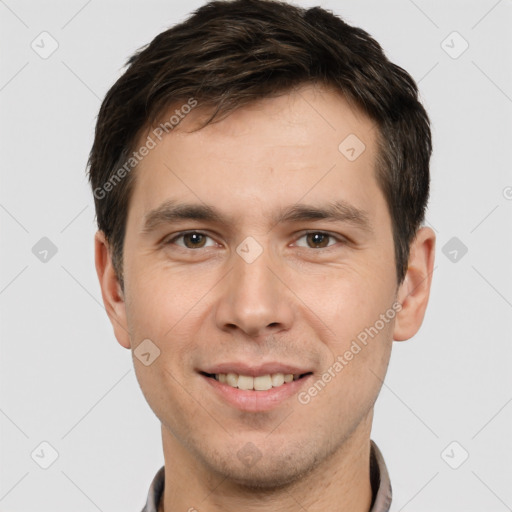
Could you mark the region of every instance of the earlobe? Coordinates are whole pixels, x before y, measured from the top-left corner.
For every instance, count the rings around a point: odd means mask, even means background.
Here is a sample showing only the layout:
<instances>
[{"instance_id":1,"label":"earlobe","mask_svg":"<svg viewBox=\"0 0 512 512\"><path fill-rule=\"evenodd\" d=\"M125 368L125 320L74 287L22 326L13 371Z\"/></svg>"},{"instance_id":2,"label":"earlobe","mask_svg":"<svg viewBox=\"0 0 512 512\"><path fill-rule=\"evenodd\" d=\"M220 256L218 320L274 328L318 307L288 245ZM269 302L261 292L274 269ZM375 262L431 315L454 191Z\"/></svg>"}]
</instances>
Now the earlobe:
<instances>
[{"instance_id":1,"label":"earlobe","mask_svg":"<svg viewBox=\"0 0 512 512\"><path fill-rule=\"evenodd\" d=\"M113 266L109 245L103 232L98 230L94 238L95 247L95 266L101 289L103 301L105 309L114 329L114 333L120 345L128 349L131 348L126 319L126 308L123 293L117 276Z\"/></svg>"},{"instance_id":2,"label":"earlobe","mask_svg":"<svg viewBox=\"0 0 512 512\"><path fill-rule=\"evenodd\" d=\"M422 324L428 302L431 286L435 252L435 234L431 228L425 227L419 229L414 240L411 245L407 273L399 288L397 299L403 307L396 317L393 338L397 341L403 341L409 339L416 334Z\"/></svg>"}]
</instances>

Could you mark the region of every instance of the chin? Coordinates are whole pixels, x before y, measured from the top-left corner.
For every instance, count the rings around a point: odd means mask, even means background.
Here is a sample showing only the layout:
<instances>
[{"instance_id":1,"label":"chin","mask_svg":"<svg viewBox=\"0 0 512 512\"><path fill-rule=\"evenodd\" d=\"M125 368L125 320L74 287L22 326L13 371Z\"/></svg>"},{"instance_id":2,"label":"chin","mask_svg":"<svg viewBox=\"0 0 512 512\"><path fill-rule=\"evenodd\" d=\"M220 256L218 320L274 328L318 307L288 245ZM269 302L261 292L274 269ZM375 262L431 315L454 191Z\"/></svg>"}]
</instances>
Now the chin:
<instances>
[{"instance_id":1,"label":"chin","mask_svg":"<svg viewBox=\"0 0 512 512\"><path fill-rule=\"evenodd\" d=\"M250 467L243 467L238 459L227 461L217 465L216 471L234 484L245 489L256 491L269 490L274 490L286 487L301 479L315 468L317 463L314 457L308 457L303 453L299 458L296 453L292 455L281 454L277 457L276 454L269 454L265 455Z\"/></svg>"},{"instance_id":2,"label":"chin","mask_svg":"<svg viewBox=\"0 0 512 512\"><path fill-rule=\"evenodd\" d=\"M253 491L267 491L274 490L286 487L292 484L300 478L301 472L291 472L289 467L284 473L281 466L278 471L268 470L261 468L257 471L253 470L242 471L231 471L225 475L232 483L242 488Z\"/></svg>"}]
</instances>

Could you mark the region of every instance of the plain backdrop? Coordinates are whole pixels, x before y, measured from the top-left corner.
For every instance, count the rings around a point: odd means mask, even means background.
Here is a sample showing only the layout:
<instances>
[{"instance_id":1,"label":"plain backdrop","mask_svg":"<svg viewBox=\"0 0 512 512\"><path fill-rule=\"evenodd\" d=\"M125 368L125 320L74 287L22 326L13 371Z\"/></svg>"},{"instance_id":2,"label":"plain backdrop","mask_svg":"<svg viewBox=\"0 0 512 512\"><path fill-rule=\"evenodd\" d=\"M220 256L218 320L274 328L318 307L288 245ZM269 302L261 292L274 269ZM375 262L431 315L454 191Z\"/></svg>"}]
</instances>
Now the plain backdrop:
<instances>
[{"instance_id":1,"label":"plain backdrop","mask_svg":"<svg viewBox=\"0 0 512 512\"><path fill-rule=\"evenodd\" d=\"M0 512L141 511L150 483L163 461L159 422L146 403L135 378L130 353L118 345L103 307L93 261L94 205L84 170L102 97L121 74L127 57L162 31L179 21L204 2L84 0L50 1L0 0L0 304L1 326L0 381ZM411 341L395 343L387 377L376 405L372 436L385 456L393 487L393 511L416 512L500 512L512 509L512 383L511 379L512 259L512 1L342 0L297 3L302 6L321 5L366 30L380 42L389 58L410 72L419 84L421 96L431 118L434 140L431 199L426 221L437 233L436 263L430 305L420 332ZM58 457L46 470L42 466L56 453Z\"/></svg>"}]
</instances>

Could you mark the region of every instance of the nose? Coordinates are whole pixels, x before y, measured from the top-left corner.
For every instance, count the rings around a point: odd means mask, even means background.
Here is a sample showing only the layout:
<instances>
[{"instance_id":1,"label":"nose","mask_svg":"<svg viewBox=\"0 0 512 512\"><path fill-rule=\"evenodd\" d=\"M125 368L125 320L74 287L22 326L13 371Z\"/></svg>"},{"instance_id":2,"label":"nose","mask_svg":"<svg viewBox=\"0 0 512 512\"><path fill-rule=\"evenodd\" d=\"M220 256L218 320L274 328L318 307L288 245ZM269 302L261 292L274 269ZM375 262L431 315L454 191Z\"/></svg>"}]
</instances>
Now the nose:
<instances>
[{"instance_id":1,"label":"nose","mask_svg":"<svg viewBox=\"0 0 512 512\"><path fill-rule=\"evenodd\" d=\"M293 294L287 286L279 266L271 257L270 251L266 248L254 261L246 260L235 251L232 256L233 262L233 268L222 282L221 293L216 311L216 321L219 329L232 332L239 330L251 337L266 336L290 329L293 321Z\"/></svg>"}]
</instances>

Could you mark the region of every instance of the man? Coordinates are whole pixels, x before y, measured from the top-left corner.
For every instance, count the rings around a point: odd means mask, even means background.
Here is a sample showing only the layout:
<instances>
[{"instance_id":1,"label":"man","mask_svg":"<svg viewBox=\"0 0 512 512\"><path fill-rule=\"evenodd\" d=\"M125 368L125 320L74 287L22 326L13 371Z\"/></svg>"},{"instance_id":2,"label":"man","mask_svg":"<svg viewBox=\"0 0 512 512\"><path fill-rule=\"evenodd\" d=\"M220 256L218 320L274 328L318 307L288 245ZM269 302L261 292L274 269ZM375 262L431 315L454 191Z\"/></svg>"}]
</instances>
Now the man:
<instances>
[{"instance_id":1,"label":"man","mask_svg":"<svg viewBox=\"0 0 512 512\"><path fill-rule=\"evenodd\" d=\"M428 300L436 240L431 228L421 227L428 198L431 139L428 116L418 100L416 84L405 71L388 61L378 44L368 34L320 8L306 10L288 4L262 0L207 3L183 23L163 32L129 60L129 68L109 91L101 107L89 163L99 228L95 240L96 265L104 303L119 344L131 350L138 380L149 405L161 422L165 465L156 473L143 511L315 511L386 512L391 504L391 486L382 454L370 438L374 405L386 374L393 341L410 339L421 326Z\"/></svg>"}]
</instances>

